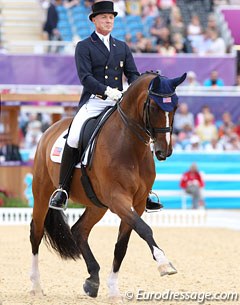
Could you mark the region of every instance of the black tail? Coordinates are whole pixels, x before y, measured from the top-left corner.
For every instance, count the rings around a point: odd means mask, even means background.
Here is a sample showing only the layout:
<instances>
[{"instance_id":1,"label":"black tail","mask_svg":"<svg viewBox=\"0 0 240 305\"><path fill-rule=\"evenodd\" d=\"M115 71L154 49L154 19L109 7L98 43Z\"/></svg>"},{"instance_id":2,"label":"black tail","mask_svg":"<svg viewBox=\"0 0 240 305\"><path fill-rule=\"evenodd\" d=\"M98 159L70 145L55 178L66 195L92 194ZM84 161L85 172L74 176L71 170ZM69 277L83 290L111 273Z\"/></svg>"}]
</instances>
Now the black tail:
<instances>
[{"instance_id":1,"label":"black tail","mask_svg":"<svg viewBox=\"0 0 240 305\"><path fill-rule=\"evenodd\" d=\"M75 259L80 258L80 253L81 255L80 249L77 244L72 234L69 226L66 221L66 216L62 211L54 210L50 208L48 211L45 221L44 227L45 229L45 239L48 244L64 259L70 259L68 258Z\"/></svg>"}]
</instances>

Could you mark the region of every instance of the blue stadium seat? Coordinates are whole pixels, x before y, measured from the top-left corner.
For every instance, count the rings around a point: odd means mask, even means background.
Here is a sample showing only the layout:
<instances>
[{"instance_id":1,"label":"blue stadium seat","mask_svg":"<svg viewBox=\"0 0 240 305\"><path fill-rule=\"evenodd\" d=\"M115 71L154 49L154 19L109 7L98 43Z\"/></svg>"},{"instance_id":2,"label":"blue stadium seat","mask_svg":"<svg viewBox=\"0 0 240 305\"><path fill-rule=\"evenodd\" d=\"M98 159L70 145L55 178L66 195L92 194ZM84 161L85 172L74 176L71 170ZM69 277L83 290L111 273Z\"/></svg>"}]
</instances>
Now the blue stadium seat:
<instances>
[{"instance_id":1,"label":"blue stadium seat","mask_svg":"<svg viewBox=\"0 0 240 305\"><path fill-rule=\"evenodd\" d=\"M149 16L145 18L143 22L143 26L144 30L143 33L145 37L149 37L151 36L150 33L150 29L152 26L154 22L155 18L156 17L150 16Z\"/></svg>"},{"instance_id":2,"label":"blue stadium seat","mask_svg":"<svg viewBox=\"0 0 240 305\"><path fill-rule=\"evenodd\" d=\"M144 29L141 17L140 16L128 15L126 17L126 31L127 33L131 33L133 40L134 41L136 37L135 36L137 32L144 32Z\"/></svg>"},{"instance_id":3,"label":"blue stadium seat","mask_svg":"<svg viewBox=\"0 0 240 305\"><path fill-rule=\"evenodd\" d=\"M120 17L116 17L115 19L114 26L112 33L112 36L116 38L121 40L125 40L126 31L126 27L125 18Z\"/></svg>"}]
</instances>

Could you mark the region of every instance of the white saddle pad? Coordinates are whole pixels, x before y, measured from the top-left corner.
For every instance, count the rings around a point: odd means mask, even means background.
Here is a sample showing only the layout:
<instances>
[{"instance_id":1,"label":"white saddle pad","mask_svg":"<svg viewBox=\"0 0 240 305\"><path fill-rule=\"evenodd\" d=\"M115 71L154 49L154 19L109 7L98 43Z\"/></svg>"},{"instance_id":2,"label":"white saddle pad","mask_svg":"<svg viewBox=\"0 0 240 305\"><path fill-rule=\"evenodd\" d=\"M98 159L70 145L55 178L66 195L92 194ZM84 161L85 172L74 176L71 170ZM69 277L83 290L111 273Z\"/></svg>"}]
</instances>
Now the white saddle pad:
<instances>
[{"instance_id":1,"label":"white saddle pad","mask_svg":"<svg viewBox=\"0 0 240 305\"><path fill-rule=\"evenodd\" d=\"M61 163L63 151L66 140L64 137L67 134L68 130L65 130L57 139L54 144L51 150L50 157L53 162L57 163ZM79 168L81 167L80 163L78 163L75 167ZM83 159L86 160L87 155L86 153L86 157Z\"/></svg>"}]
</instances>

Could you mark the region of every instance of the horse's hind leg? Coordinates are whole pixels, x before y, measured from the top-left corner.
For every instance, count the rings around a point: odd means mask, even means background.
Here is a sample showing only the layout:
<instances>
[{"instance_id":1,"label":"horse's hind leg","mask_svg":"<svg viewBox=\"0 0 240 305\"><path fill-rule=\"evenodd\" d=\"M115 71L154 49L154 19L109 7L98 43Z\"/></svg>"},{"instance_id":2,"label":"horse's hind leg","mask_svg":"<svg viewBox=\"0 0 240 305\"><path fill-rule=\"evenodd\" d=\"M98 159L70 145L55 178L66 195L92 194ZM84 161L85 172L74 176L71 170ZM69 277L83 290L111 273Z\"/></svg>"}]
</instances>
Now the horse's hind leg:
<instances>
[{"instance_id":1,"label":"horse's hind leg","mask_svg":"<svg viewBox=\"0 0 240 305\"><path fill-rule=\"evenodd\" d=\"M39 263L38 255L39 251L39 247L44 233L44 223L45 219L48 209L48 201L53 190L51 187L52 184L50 180L49 181L45 175L44 181L39 181L37 178L33 179L33 185L34 205L32 219L30 226L30 239L32 250L32 262L30 274L30 278L32 285L31 294L35 295L38 294L43 294L40 282ZM39 190L41 185L41 191Z\"/></svg>"},{"instance_id":2,"label":"horse's hind leg","mask_svg":"<svg viewBox=\"0 0 240 305\"><path fill-rule=\"evenodd\" d=\"M100 267L93 254L89 246L88 241L88 237L91 230L96 223L103 217L107 210L95 207L87 207L85 211L81 217L77 222L71 229L73 235L76 242L79 246L83 257L86 263L88 271L90 277L86 279L83 288L86 294L91 297L97 297L98 292L100 283L99 277L99 273Z\"/></svg>"},{"instance_id":3,"label":"horse's hind leg","mask_svg":"<svg viewBox=\"0 0 240 305\"><path fill-rule=\"evenodd\" d=\"M118 283L118 275L121 264L124 258L126 253L129 240L132 230L130 226L125 223L121 222L119 229L118 239L116 245L115 244L114 257L112 269L108 278L109 297L113 300L116 299L116 300L121 299L120 290L119 292Z\"/></svg>"}]
</instances>

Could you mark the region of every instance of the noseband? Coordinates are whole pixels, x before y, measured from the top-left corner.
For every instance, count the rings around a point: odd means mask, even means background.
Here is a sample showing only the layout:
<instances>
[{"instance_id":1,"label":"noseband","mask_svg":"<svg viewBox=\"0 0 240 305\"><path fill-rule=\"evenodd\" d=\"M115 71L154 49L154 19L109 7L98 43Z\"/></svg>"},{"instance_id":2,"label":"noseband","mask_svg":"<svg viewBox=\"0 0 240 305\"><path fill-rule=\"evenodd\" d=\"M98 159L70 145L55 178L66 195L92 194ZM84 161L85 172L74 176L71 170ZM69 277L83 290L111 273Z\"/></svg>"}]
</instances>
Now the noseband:
<instances>
[{"instance_id":1,"label":"noseband","mask_svg":"<svg viewBox=\"0 0 240 305\"><path fill-rule=\"evenodd\" d=\"M161 94L151 91L153 90L148 90L148 93L147 98L144 104L143 111L143 116L144 126L142 126L138 123L135 121L131 119L125 114L120 105L121 101L117 103L117 109L119 113L121 118L126 126L143 142L147 145L149 145L151 139L154 143L155 142L157 133L168 133L168 132L172 133L173 128L172 125L168 127L156 128L151 125L150 114L150 103L151 99L149 95L153 95L161 97L170 97L172 96L176 93L174 92L170 94ZM145 132L143 133L148 137L148 141L143 135L139 133L141 132Z\"/></svg>"}]
</instances>

